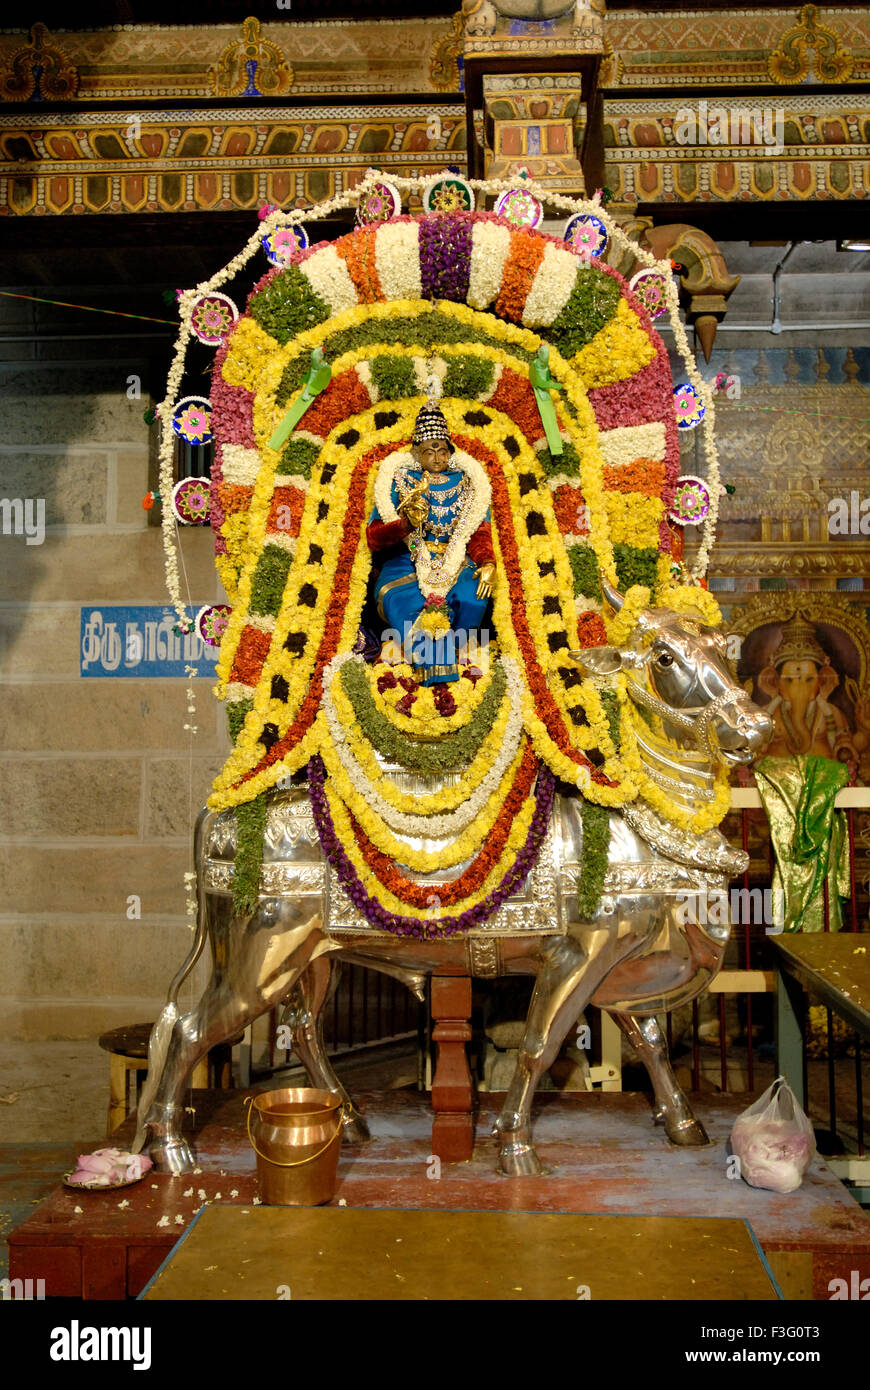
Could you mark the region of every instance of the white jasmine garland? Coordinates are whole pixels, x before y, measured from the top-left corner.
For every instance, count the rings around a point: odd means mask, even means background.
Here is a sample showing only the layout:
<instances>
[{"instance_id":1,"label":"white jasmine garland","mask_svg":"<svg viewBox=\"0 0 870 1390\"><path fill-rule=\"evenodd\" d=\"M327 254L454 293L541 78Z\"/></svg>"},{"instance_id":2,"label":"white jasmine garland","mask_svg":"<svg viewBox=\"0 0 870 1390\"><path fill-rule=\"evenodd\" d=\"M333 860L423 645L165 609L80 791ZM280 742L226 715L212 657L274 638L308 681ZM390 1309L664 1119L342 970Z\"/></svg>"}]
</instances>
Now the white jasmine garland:
<instances>
[{"instance_id":1,"label":"white jasmine garland","mask_svg":"<svg viewBox=\"0 0 870 1390\"><path fill-rule=\"evenodd\" d=\"M382 289L386 299L422 299L422 285L419 254L419 234L417 224L413 223L386 224L378 228L375 238L375 264Z\"/></svg>"},{"instance_id":2,"label":"white jasmine garland","mask_svg":"<svg viewBox=\"0 0 870 1390\"><path fill-rule=\"evenodd\" d=\"M465 451L455 449L449 465L450 469L464 472L472 484L472 499L460 517L443 553L433 559L424 542L415 560L418 584L424 599L434 594L443 597L456 581L465 560L467 542L485 519L491 503L491 491L489 481L481 464ZM400 519L391 495L393 481L399 468L420 469L410 452L398 451L387 456L380 464L375 482L374 501L381 521L390 523Z\"/></svg>"},{"instance_id":3,"label":"white jasmine garland","mask_svg":"<svg viewBox=\"0 0 870 1390\"><path fill-rule=\"evenodd\" d=\"M498 294L510 246L510 232L507 227L496 223L483 222L473 225L469 286L467 301L474 309L485 310Z\"/></svg>"},{"instance_id":4,"label":"white jasmine garland","mask_svg":"<svg viewBox=\"0 0 870 1390\"><path fill-rule=\"evenodd\" d=\"M579 268L577 255L548 242L526 299L522 316L523 324L530 327L546 326L552 324L566 304L576 283Z\"/></svg>"},{"instance_id":5,"label":"white jasmine garland","mask_svg":"<svg viewBox=\"0 0 870 1390\"><path fill-rule=\"evenodd\" d=\"M231 485L252 486L255 482L262 462L258 450L239 445L225 443L222 447L221 464L224 483Z\"/></svg>"},{"instance_id":6,"label":"white jasmine garland","mask_svg":"<svg viewBox=\"0 0 870 1390\"><path fill-rule=\"evenodd\" d=\"M666 449L666 432L663 422L655 421L643 425L622 427L606 431L599 431L598 444L606 464L615 467L626 467L637 459L644 458L660 462L664 460Z\"/></svg>"},{"instance_id":7,"label":"white jasmine garland","mask_svg":"<svg viewBox=\"0 0 870 1390\"><path fill-rule=\"evenodd\" d=\"M336 711L331 696L331 683L348 657L346 653L336 658L325 668L322 707L325 711L334 749L355 789L388 826L402 834L433 839L452 839L461 833L485 807L492 793L496 791L517 753L523 728L522 703L522 688L517 670L511 659L503 658L510 709L503 742L490 769L470 797L454 812L429 815L417 815L400 812L381 796L376 785L360 766L353 752L347 732Z\"/></svg>"},{"instance_id":8,"label":"white jasmine garland","mask_svg":"<svg viewBox=\"0 0 870 1390\"><path fill-rule=\"evenodd\" d=\"M346 265L332 244L315 253L300 265L301 273L308 279L314 291L329 307L333 315L356 306L359 301L357 291Z\"/></svg>"}]
</instances>

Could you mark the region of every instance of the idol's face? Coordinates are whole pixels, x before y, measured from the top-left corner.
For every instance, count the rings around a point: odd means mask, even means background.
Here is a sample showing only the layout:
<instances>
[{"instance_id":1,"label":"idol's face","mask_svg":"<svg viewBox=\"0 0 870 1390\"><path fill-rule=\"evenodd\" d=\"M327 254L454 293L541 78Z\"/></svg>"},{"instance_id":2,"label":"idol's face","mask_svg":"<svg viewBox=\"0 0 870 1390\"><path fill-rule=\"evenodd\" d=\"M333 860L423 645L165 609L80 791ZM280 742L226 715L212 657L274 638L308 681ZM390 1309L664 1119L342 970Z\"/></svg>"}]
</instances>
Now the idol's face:
<instances>
[{"instance_id":1,"label":"idol's face","mask_svg":"<svg viewBox=\"0 0 870 1390\"><path fill-rule=\"evenodd\" d=\"M435 440L422 443L414 447L414 455L421 468L427 471L436 472L446 471L449 467L450 454L449 443L445 440Z\"/></svg>"},{"instance_id":2,"label":"idol's face","mask_svg":"<svg viewBox=\"0 0 870 1390\"><path fill-rule=\"evenodd\" d=\"M812 699L817 698L820 692L819 669L815 662L808 660L788 660L783 663L779 673L779 689L783 698L791 704L796 704L802 709L806 707Z\"/></svg>"}]
</instances>

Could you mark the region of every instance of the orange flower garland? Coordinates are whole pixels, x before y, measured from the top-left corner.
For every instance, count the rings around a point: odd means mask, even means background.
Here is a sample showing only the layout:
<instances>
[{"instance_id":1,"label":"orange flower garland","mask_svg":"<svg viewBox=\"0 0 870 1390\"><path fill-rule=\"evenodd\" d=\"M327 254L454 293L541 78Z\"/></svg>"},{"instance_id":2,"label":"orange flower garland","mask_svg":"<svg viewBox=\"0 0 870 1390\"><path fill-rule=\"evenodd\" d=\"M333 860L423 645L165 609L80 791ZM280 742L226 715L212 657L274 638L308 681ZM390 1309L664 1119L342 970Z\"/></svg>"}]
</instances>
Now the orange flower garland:
<instances>
[{"instance_id":1,"label":"orange flower garland","mask_svg":"<svg viewBox=\"0 0 870 1390\"><path fill-rule=\"evenodd\" d=\"M531 237L526 231L511 231L510 247L501 282L499 293L494 306L494 311L498 316L517 323L521 322L526 300L544 255L547 244L542 237Z\"/></svg>"},{"instance_id":2,"label":"orange flower garland","mask_svg":"<svg viewBox=\"0 0 870 1390\"><path fill-rule=\"evenodd\" d=\"M338 254L344 261L361 301L367 303L386 300L376 266L375 241L378 227L367 227L339 239L333 243Z\"/></svg>"},{"instance_id":3,"label":"orange flower garland","mask_svg":"<svg viewBox=\"0 0 870 1390\"><path fill-rule=\"evenodd\" d=\"M665 478L665 466L663 462L645 458L639 458L624 466L617 467L605 465L603 472L603 485L607 490L625 493L633 492L648 497L657 498L661 496Z\"/></svg>"}]
</instances>

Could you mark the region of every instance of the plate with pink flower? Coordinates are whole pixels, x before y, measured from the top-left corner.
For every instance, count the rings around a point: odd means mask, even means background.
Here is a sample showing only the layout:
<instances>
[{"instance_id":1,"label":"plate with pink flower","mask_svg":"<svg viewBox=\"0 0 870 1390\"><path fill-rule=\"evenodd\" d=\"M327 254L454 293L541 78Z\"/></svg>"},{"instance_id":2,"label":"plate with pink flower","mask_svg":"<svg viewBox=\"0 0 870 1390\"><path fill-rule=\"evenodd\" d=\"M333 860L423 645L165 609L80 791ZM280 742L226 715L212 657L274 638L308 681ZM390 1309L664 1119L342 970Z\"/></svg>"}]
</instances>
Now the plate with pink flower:
<instances>
[{"instance_id":1,"label":"plate with pink flower","mask_svg":"<svg viewBox=\"0 0 870 1390\"><path fill-rule=\"evenodd\" d=\"M606 251L609 239L607 230L603 220L590 214L578 213L567 220L563 233L563 239L577 255L599 258Z\"/></svg>"},{"instance_id":2,"label":"plate with pink flower","mask_svg":"<svg viewBox=\"0 0 870 1390\"><path fill-rule=\"evenodd\" d=\"M67 1187L79 1190L104 1190L130 1186L142 1180L153 1165L151 1159L141 1154L135 1154L115 1148L107 1148L78 1156L76 1171L64 1176L63 1182Z\"/></svg>"},{"instance_id":3,"label":"plate with pink flower","mask_svg":"<svg viewBox=\"0 0 870 1390\"><path fill-rule=\"evenodd\" d=\"M304 229L296 224L280 227L260 238L269 263L276 266L287 266L299 252L309 248L309 239Z\"/></svg>"},{"instance_id":4,"label":"plate with pink flower","mask_svg":"<svg viewBox=\"0 0 870 1390\"><path fill-rule=\"evenodd\" d=\"M211 442L214 438L211 427L211 403L206 397L190 396L184 398L177 403L172 413L172 427L174 432L191 445L202 445Z\"/></svg>"}]
</instances>

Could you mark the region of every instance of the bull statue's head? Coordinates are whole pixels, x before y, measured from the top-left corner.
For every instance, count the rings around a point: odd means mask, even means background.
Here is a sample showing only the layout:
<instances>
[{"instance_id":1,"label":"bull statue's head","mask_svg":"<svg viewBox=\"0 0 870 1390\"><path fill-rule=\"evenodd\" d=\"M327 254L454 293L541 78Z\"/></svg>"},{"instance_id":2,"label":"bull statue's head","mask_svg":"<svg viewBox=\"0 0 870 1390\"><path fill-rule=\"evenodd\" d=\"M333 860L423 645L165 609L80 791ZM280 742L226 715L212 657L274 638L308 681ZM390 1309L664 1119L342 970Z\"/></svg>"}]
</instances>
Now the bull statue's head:
<instances>
[{"instance_id":1,"label":"bull statue's head","mask_svg":"<svg viewBox=\"0 0 870 1390\"><path fill-rule=\"evenodd\" d=\"M733 678L726 661L726 643L723 635L699 619L666 609L642 610L629 644L622 648L605 646L569 653L590 675L607 676L624 670L628 676L627 690L634 701L658 714L673 734L695 743L725 763L749 764L764 750L773 732L772 722ZM625 598L602 576L601 587L610 606L619 612Z\"/></svg>"}]
</instances>

